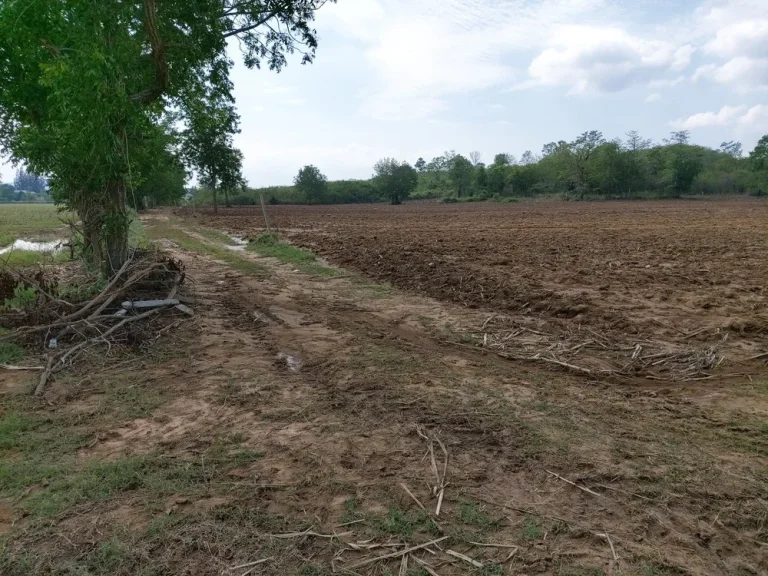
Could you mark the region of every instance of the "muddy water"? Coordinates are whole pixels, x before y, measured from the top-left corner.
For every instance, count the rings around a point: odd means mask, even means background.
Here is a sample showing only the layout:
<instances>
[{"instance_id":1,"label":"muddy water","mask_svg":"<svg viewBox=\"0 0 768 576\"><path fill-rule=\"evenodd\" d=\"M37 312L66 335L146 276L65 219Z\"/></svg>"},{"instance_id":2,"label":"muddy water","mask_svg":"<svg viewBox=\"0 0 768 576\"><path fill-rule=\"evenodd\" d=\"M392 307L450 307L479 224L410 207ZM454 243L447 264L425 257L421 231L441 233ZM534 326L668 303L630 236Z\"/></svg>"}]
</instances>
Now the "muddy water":
<instances>
[{"instance_id":1,"label":"muddy water","mask_svg":"<svg viewBox=\"0 0 768 576\"><path fill-rule=\"evenodd\" d=\"M0 255L15 251L51 252L55 253L61 250L63 247L64 240L57 240L45 242L39 242L17 239L10 245L0 249Z\"/></svg>"}]
</instances>

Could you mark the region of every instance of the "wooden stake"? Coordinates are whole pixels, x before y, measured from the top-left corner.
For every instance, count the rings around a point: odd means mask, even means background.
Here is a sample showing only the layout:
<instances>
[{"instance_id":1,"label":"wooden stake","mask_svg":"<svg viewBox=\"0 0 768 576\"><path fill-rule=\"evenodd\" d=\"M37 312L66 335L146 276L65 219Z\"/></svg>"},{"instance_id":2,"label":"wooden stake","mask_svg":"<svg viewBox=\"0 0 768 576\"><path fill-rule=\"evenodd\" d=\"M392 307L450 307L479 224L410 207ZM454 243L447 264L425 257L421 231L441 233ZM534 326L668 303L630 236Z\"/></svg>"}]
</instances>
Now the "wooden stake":
<instances>
[{"instance_id":1,"label":"wooden stake","mask_svg":"<svg viewBox=\"0 0 768 576\"><path fill-rule=\"evenodd\" d=\"M263 195L264 194L260 193L260 200L266 227L268 235L269 234L271 234L271 228L264 199Z\"/></svg>"}]
</instances>

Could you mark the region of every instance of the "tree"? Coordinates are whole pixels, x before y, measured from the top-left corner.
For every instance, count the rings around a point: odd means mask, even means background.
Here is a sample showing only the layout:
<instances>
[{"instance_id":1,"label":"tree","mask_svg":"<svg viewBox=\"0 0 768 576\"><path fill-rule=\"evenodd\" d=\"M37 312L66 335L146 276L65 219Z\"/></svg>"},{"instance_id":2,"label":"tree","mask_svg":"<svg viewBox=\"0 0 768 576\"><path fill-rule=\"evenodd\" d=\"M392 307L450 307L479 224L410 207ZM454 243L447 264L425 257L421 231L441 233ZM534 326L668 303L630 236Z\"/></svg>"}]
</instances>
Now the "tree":
<instances>
[{"instance_id":1,"label":"tree","mask_svg":"<svg viewBox=\"0 0 768 576\"><path fill-rule=\"evenodd\" d=\"M571 162L576 185L581 192L585 191L589 188L588 173L589 162L595 152L605 141L601 132L593 130L594 131L584 132L573 142L569 146L571 153Z\"/></svg>"},{"instance_id":2,"label":"tree","mask_svg":"<svg viewBox=\"0 0 768 576\"><path fill-rule=\"evenodd\" d=\"M418 184L418 172L406 162L400 162L393 158L383 158L374 165L374 180L378 186L382 194L389 200L392 205L398 205L412 193L416 188Z\"/></svg>"},{"instance_id":3,"label":"tree","mask_svg":"<svg viewBox=\"0 0 768 576\"><path fill-rule=\"evenodd\" d=\"M689 145L680 143L668 146L669 150L669 154L666 167L667 180L672 191L672 196L677 197L690 191L696 177L702 170L702 160L700 152L697 148Z\"/></svg>"},{"instance_id":4,"label":"tree","mask_svg":"<svg viewBox=\"0 0 768 576\"><path fill-rule=\"evenodd\" d=\"M627 140L626 141L626 149L633 152L650 148L652 144L652 140L642 138L636 130L634 130L626 133Z\"/></svg>"},{"instance_id":5,"label":"tree","mask_svg":"<svg viewBox=\"0 0 768 576\"><path fill-rule=\"evenodd\" d=\"M16 192L14 186L9 184L0 183L0 202L6 203L15 201L16 196Z\"/></svg>"},{"instance_id":6,"label":"tree","mask_svg":"<svg viewBox=\"0 0 768 576\"><path fill-rule=\"evenodd\" d=\"M212 92L206 100L194 100L190 102L186 114L188 119L187 126L182 135L182 150L187 162L199 172L201 181L212 191L214 214L218 213L217 195L221 184L225 185L224 190L227 195L231 189L242 181L241 169L242 163L242 154L233 147L233 135L239 132L239 118L227 96Z\"/></svg>"},{"instance_id":7,"label":"tree","mask_svg":"<svg viewBox=\"0 0 768 576\"><path fill-rule=\"evenodd\" d=\"M512 154L504 153L499 153L494 156L493 165L497 165L501 166L512 165L516 164L516 159Z\"/></svg>"},{"instance_id":8,"label":"tree","mask_svg":"<svg viewBox=\"0 0 768 576\"><path fill-rule=\"evenodd\" d=\"M482 162L482 154L478 151L474 151L470 152L469 158L473 166L476 166Z\"/></svg>"},{"instance_id":9,"label":"tree","mask_svg":"<svg viewBox=\"0 0 768 576\"><path fill-rule=\"evenodd\" d=\"M327 179L318 168L312 165L307 165L299 170L298 174L294 179L294 185L299 193L303 195L307 203L312 204L317 204L322 203L325 197L327 189Z\"/></svg>"},{"instance_id":10,"label":"tree","mask_svg":"<svg viewBox=\"0 0 768 576\"><path fill-rule=\"evenodd\" d=\"M449 173L452 180L456 188L457 196L460 197L469 193L472 181L473 167L472 163L466 158L461 155L453 157Z\"/></svg>"},{"instance_id":11,"label":"tree","mask_svg":"<svg viewBox=\"0 0 768 576\"><path fill-rule=\"evenodd\" d=\"M509 165L507 165L494 162L487 171L487 184L489 192L493 195L502 194L507 182Z\"/></svg>"},{"instance_id":12,"label":"tree","mask_svg":"<svg viewBox=\"0 0 768 576\"><path fill-rule=\"evenodd\" d=\"M420 156L416 162L415 161L414 168L420 173L425 171L427 165L425 160L421 157Z\"/></svg>"},{"instance_id":13,"label":"tree","mask_svg":"<svg viewBox=\"0 0 768 576\"><path fill-rule=\"evenodd\" d=\"M488 185L488 175L486 167L481 163L474 167L474 182L476 187L479 192L483 193L487 191Z\"/></svg>"},{"instance_id":14,"label":"tree","mask_svg":"<svg viewBox=\"0 0 768 576\"><path fill-rule=\"evenodd\" d=\"M664 143L669 145L676 144L681 144L685 145L689 144L690 140L690 132L686 130L679 131L674 131L670 133L670 138L664 139Z\"/></svg>"},{"instance_id":15,"label":"tree","mask_svg":"<svg viewBox=\"0 0 768 576\"><path fill-rule=\"evenodd\" d=\"M768 135L762 136L749 156L750 164L753 170L760 171L768 169Z\"/></svg>"},{"instance_id":16,"label":"tree","mask_svg":"<svg viewBox=\"0 0 768 576\"><path fill-rule=\"evenodd\" d=\"M526 150L521 157L520 164L525 166L526 165L534 164L539 161L534 154L530 150Z\"/></svg>"},{"instance_id":17,"label":"tree","mask_svg":"<svg viewBox=\"0 0 768 576\"><path fill-rule=\"evenodd\" d=\"M41 193L44 192L47 185L45 179L35 173L27 171L25 168L18 168L15 175L14 182L14 187L18 190L37 193Z\"/></svg>"},{"instance_id":18,"label":"tree","mask_svg":"<svg viewBox=\"0 0 768 576\"><path fill-rule=\"evenodd\" d=\"M152 154L165 137L162 121L167 110L190 110L214 92L228 96L232 87L228 75L233 63L226 54L230 39L237 40L249 68L267 67L278 72L287 64L287 55L301 50L303 63L313 62L318 37L311 25L322 0L138 0L122 2L86 2L75 0L35 3L32 18L28 0L2 0L0 10L0 147L15 162L24 162L33 172L48 174L55 200L78 213L91 255L110 274L127 259L128 193L152 171Z\"/></svg>"},{"instance_id":19,"label":"tree","mask_svg":"<svg viewBox=\"0 0 768 576\"><path fill-rule=\"evenodd\" d=\"M741 158L743 153L742 146L740 142L732 141L722 142L719 149L722 152L736 159Z\"/></svg>"}]
</instances>

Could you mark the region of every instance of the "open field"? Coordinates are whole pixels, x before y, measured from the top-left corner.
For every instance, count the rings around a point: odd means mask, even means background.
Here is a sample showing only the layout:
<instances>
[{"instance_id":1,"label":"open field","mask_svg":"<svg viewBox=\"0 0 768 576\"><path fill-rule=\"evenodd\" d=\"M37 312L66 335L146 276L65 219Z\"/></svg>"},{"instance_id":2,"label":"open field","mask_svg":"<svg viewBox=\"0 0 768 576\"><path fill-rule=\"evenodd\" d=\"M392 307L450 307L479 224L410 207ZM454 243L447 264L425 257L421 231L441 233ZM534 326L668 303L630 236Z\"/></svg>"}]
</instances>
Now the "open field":
<instances>
[{"instance_id":1,"label":"open field","mask_svg":"<svg viewBox=\"0 0 768 576\"><path fill-rule=\"evenodd\" d=\"M187 265L183 293L197 317L148 340L116 346L82 361L50 384L42 401L28 396L36 375L0 370L0 574L207 575L510 575L605 576L756 575L768 572L768 366L757 355L768 350L764 285L768 209L764 203L683 203L475 206L269 207L276 223L295 247L264 239L243 249L216 230L255 237L261 233L258 212L239 209L185 220L160 211L145 216L145 234ZM39 363L35 349L13 362Z\"/></svg>"},{"instance_id":2,"label":"open field","mask_svg":"<svg viewBox=\"0 0 768 576\"><path fill-rule=\"evenodd\" d=\"M54 204L14 204L0 203L0 248L19 238L31 240L53 239L60 236L61 232L67 230L61 219L67 215L59 213Z\"/></svg>"}]
</instances>

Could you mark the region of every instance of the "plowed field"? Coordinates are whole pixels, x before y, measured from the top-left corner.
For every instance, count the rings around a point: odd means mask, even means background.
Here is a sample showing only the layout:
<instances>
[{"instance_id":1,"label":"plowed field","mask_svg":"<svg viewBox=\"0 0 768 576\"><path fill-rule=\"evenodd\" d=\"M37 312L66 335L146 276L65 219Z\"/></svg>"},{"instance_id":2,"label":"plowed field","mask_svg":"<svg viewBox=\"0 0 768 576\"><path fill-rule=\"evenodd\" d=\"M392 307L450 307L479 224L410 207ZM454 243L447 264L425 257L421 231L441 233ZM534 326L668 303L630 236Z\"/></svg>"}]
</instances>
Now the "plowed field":
<instances>
[{"instance_id":1,"label":"plowed field","mask_svg":"<svg viewBox=\"0 0 768 576\"><path fill-rule=\"evenodd\" d=\"M709 377L716 365L722 375L744 375L740 363L762 352L768 333L765 280L768 275L768 202L741 200L718 201L482 204L452 205L413 203L401 206L369 205L325 206L269 206L270 217L284 239L311 250L333 263L395 286L494 313L482 326L465 326L468 341L483 339L484 345L517 357L548 352L547 358L569 363L577 356L589 356L577 367L614 374L689 381ZM202 215L202 223L250 238L264 231L260 208L231 208ZM523 328L528 337L503 339Z\"/></svg>"}]
</instances>

